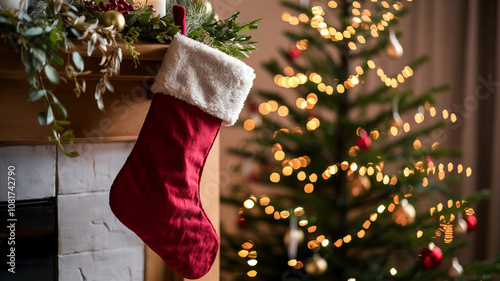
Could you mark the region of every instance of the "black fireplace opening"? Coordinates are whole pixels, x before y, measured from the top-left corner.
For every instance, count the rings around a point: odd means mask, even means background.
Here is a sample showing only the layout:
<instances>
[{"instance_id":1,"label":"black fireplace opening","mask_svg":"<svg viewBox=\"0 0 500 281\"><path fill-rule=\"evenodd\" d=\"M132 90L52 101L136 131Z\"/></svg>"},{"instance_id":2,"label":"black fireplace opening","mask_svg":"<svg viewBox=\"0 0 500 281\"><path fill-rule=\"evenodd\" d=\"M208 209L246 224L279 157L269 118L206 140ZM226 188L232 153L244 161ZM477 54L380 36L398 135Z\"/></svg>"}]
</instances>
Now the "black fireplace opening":
<instances>
[{"instance_id":1,"label":"black fireplace opening","mask_svg":"<svg viewBox=\"0 0 500 281\"><path fill-rule=\"evenodd\" d=\"M10 209L8 202L0 202L0 216L3 226L0 230L0 280L13 281L39 280L40 281L52 281L56 280L57 243L57 216L55 198L18 201L15 202L15 221L9 214Z\"/></svg>"}]
</instances>

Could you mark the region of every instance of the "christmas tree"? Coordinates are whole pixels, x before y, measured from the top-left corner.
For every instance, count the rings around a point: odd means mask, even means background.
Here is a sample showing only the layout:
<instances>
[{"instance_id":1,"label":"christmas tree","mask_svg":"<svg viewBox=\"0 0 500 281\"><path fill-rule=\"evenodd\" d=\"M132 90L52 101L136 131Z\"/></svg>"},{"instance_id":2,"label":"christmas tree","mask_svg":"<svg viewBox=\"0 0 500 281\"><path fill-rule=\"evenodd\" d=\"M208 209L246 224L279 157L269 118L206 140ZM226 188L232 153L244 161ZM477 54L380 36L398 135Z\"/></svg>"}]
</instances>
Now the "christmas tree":
<instances>
[{"instance_id":1,"label":"christmas tree","mask_svg":"<svg viewBox=\"0 0 500 281\"><path fill-rule=\"evenodd\" d=\"M465 246L464 236L475 228L477 222L472 205L487 196L487 191L462 199L448 188L473 172L466 164L460 163L459 152L444 147L430 137L438 129L458 120L453 112L435 107L435 95L449 89L448 85L435 86L422 93L416 93L404 84L429 57L421 57L409 62L397 73L387 73L376 63L381 51L394 58L400 58L403 50L398 41L397 22L412 6L400 1L336 1L316 2L312 7L283 2L288 11L283 12L282 19L297 27L285 34L295 46L280 53L288 65L282 66L275 60L265 63L265 67L273 77L276 85L287 90L287 95L258 90L258 97L252 100L247 118L241 125L253 134L244 144L231 152L242 157L241 171L245 181L233 186L235 194L246 193L245 198L223 198L223 202L238 207L239 235L221 235L221 264L225 280L414 280L489 280L500 271L500 255L496 260L462 265L456 256L456 250ZM246 185L252 181L261 183L265 190L263 194L251 194ZM381 82L367 83L370 73L375 73Z\"/></svg>"}]
</instances>

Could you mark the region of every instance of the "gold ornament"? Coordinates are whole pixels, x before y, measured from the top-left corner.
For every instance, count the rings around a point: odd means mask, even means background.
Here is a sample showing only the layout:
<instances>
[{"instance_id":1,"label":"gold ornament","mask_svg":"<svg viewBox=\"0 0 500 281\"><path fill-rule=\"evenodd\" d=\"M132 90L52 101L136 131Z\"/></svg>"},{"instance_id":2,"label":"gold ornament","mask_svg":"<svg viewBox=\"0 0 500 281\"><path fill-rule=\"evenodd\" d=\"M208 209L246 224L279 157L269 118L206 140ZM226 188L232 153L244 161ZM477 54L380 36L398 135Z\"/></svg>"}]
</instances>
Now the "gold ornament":
<instances>
[{"instance_id":1,"label":"gold ornament","mask_svg":"<svg viewBox=\"0 0 500 281\"><path fill-rule=\"evenodd\" d=\"M193 2L197 2L202 4L202 6L204 6L206 10L206 14L209 15L211 15L213 11L213 9L211 3L207 0L196 0Z\"/></svg>"},{"instance_id":2,"label":"gold ornament","mask_svg":"<svg viewBox=\"0 0 500 281\"><path fill-rule=\"evenodd\" d=\"M389 42L387 46L386 47L386 52L390 57L394 58L398 58L402 57L403 53L403 48L399 42L397 38L393 29L392 28L389 32Z\"/></svg>"},{"instance_id":3,"label":"gold ornament","mask_svg":"<svg viewBox=\"0 0 500 281\"><path fill-rule=\"evenodd\" d=\"M394 116L390 119L388 124L389 126L389 132L393 135L395 136L400 134L402 132L404 123L399 114L394 114ZM393 129L394 128L396 129Z\"/></svg>"},{"instance_id":4,"label":"gold ornament","mask_svg":"<svg viewBox=\"0 0 500 281\"><path fill-rule=\"evenodd\" d=\"M371 183L368 177L366 176L362 176L358 174L354 174L349 176L348 177L349 181L348 182L348 186L350 191L353 196L358 196L363 194L371 188Z\"/></svg>"},{"instance_id":5,"label":"gold ornament","mask_svg":"<svg viewBox=\"0 0 500 281\"><path fill-rule=\"evenodd\" d=\"M311 258L307 260L304 267L307 274L314 276L319 276L323 274L327 271L328 266L327 261L318 254L314 254Z\"/></svg>"},{"instance_id":6,"label":"gold ornament","mask_svg":"<svg viewBox=\"0 0 500 281\"><path fill-rule=\"evenodd\" d=\"M416 211L414 207L410 204L406 198L405 198L403 199L402 199L393 212L392 217L394 221L398 224L402 226L405 226L411 224L415 221L416 215Z\"/></svg>"},{"instance_id":7,"label":"gold ornament","mask_svg":"<svg viewBox=\"0 0 500 281\"><path fill-rule=\"evenodd\" d=\"M302 229L298 228L299 229L296 229L294 234L296 235L298 244L301 245L304 240L304 233ZM289 229L285 234L283 240L285 245L288 247L290 242L291 235L291 231Z\"/></svg>"},{"instance_id":8,"label":"gold ornament","mask_svg":"<svg viewBox=\"0 0 500 281\"><path fill-rule=\"evenodd\" d=\"M107 27L113 25L118 32L122 31L125 27L125 18L122 13L119 12L115 10L110 10L105 12L102 16L101 21L103 25Z\"/></svg>"},{"instance_id":9,"label":"gold ornament","mask_svg":"<svg viewBox=\"0 0 500 281\"><path fill-rule=\"evenodd\" d=\"M467 233L468 229L467 222L461 217L456 220L455 221L453 227L453 233L456 235L464 235Z\"/></svg>"},{"instance_id":10,"label":"gold ornament","mask_svg":"<svg viewBox=\"0 0 500 281\"><path fill-rule=\"evenodd\" d=\"M452 262L449 269L448 270L448 277L452 279L459 278L463 273L463 268L456 257L455 256L452 260Z\"/></svg>"}]
</instances>

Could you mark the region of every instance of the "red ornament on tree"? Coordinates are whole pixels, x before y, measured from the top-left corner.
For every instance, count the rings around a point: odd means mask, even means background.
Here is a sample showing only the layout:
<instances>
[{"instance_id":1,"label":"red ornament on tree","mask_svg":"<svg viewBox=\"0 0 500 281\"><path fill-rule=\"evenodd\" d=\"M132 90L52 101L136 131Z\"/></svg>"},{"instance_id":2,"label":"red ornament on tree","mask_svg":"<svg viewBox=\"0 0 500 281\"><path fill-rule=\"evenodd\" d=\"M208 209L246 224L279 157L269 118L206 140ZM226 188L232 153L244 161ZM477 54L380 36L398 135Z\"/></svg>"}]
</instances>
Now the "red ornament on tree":
<instances>
[{"instance_id":1,"label":"red ornament on tree","mask_svg":"<svg viewBox=\"0 0 500 281\"><path fill-rule=\"evenodd\" d=\"M442 259L443 255L441 249L431 242L428 247L424 248L420 253L418 259L420 266L425 269L435 269L440 267L442 262Z\"/></svg>"},{"instance_id":2,"label":"red ornament on tree","mask_svg":"<svg viewBox=\"0 0 500 281\"><path fill-rule=\"evenodd\" d=\"M258 105L254 102L250 102L249 105L251 114L252 113L257 113L258 111Z\"/></svg>"},{"instance_id":3,"label":"red ornament on tree","mask_svg":"<svg viewBox=\"0 0 500 281\"><path fill-rule=\"evenodd\" d=\"M243 229L244 229L248 226L248 222L247 221L244 217L244 213L243 208L240 208L238 212L238 226Z\"/></svg>"},{"instance_id":4,"label":"red ornament on tree","mask_svg":"<svg viewBox=\"0 0 500 281\"><path fill-rule=\"evenodd\" d=\"M238 226L243 229L247 228L248 227L248 223L246 219L243 216L239 215L238 216Z\"/></svg>"},{"instance_id":5,"label":"red ornament on tree","mask_svg":"<svg viewBox=\"0 0 500 281\"><path fill-rule=\"evenodd\" d=\"M472 216L467 216L465 219L466 222L468 227L468 231L471 232L475 230L477 226L477 218L475 216L471 215Z\"/></svg>"},{"instance_id":6,"label":"red ornament on tree","mask_svg":"<svg viewBox=\"0 0 500 281\"><path fill-rule=\"evenodd\" d=\"M292 47L288 53L288 57L291 61L292 60L296 59L301 56L301 50L296 47L295 45L294 47Z\"/></svg>"},{"instance_id":7,"label":"red ornament on tree","mask_svg":"<svg viewBox=\"0 0 500 281\"><path fill-rule=\"evenodd\" d=\"M360 150L367 150L371 147L372 143L371 139L367 132L364 130L363 129L360 133L360 136L357 138L356 143Z\"/></svg>"},{"instance_id":8,"label":"red ornament on tree","mask_svg":"<svg viewBox=\"0 0 500 281\"><path fill-rule=\"evenodd\" d=\"M426 160L428 165L428 169L433 170L434 170L435 166L430 156L426 156Z\"/></svg>"},{"instance_id":9,"label":"red ornament on tree","mask_svg":"<svg viewBox=\"0 0 500 281\"><path fill-rule=\"evenodd\" d=\"M262 165L262 171L265 173L270 173L271 169L271 165L267 164L263 164L265 165Z\"/></svg>"}]
</instances>

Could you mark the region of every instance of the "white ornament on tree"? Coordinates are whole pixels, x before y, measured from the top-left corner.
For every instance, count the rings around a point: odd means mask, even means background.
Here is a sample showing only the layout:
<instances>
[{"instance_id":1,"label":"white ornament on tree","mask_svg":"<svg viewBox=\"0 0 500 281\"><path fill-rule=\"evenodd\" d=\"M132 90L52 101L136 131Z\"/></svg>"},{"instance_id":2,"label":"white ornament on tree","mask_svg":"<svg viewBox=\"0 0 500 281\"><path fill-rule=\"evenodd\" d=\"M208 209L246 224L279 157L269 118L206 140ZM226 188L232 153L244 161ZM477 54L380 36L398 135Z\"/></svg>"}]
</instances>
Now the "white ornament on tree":
<instances>
[{"instance_id":1,"label":"white ornament on tree","mask_svg":"<svg viewBox=\"0 0 500 281\"><path fill-rule=\"evenodd\" d=\"M400 203L395 209L392 214L392 217L396 223L402 226L405 226L411 224L415 221L416 215L416 211L414 207L410 204L406 198L405 198L400 201Z\"/></svg>"},{"instance_id":2,"label":"white ornament on tree","mask_svg":"<svg viewBox=\"0 0 500 281\"><path fill-rule=\"evenodd\" d=\"M468 230L468 226L466 221L463 218L461 213L459 214L458 214L457 218L454 223L453 226L453 231L455 235L464 235L466 234Z\"/></svg>"},{"instance_id":3,"label":"white ornament on tree","mask_svg":"<svg viewBox=\"0 0 500 281\"><path fill-rule=\"evenodd\" d=\"M393 58L398 58L402 57L403 53L403 48L399 42L396 36L394 29L390 29L389 34L389 42L387 46L386 47L386 51L389 56Z\"/></svg>"},{"instance_id":4,"label":"white ornament on tree","mask_svg":"<svg viewBox=\"0 0 500 281\"><path fill-rule=\"evenodd\" d=\"M297 244L301 244L304 240L305 235L303 231L299 228L293 230L291 229L286 232L284 237L283 239L284 243L288 248L290 244L290 242L293 240L291 239L295 239Z\"/></svg>"},{"instance_id":5,"label":"white ornament on tree","mask_svg":"<svg viewBox=\"0 0 500 281\"><path fill-rule=\"evenodd\" d=\"M319 255L319 254L315 253L312 257L307 260L305 264L305 270L307 274L314 276L319 276L323 274L327 271L328 267L328 264L326 260Z\"/></svg>"},{"instance_id":6,"label":"white ornament on tree","mask_svg":"<svg viewBox=\"0 0 500 281\"><path fill-rule=\"evenodd\" d=\"M463 274L463 268L456 257L455 256L452 260L452 263L448 271L448 277L453 279L458 278Z\"/></svg>"}]
</instances>

